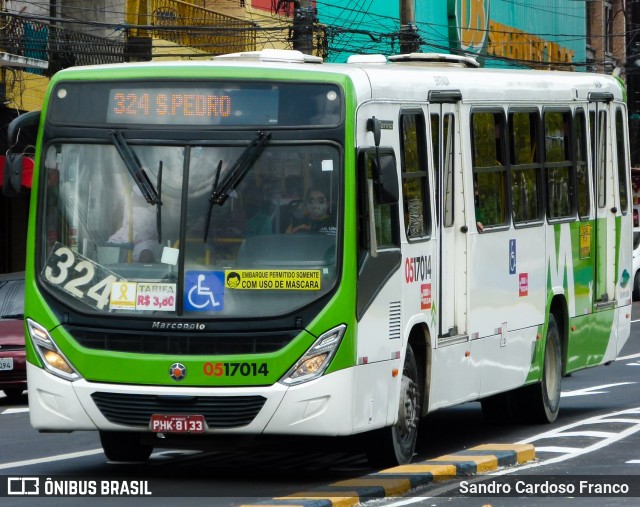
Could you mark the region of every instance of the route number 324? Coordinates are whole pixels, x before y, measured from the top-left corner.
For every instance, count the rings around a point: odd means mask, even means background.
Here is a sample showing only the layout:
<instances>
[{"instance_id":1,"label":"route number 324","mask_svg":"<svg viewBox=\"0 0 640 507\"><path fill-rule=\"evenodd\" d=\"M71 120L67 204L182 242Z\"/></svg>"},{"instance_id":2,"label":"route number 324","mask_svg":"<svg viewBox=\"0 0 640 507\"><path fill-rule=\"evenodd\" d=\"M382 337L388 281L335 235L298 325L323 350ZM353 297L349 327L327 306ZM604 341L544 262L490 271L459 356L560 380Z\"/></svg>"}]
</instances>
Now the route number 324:
<instances>
[{"instance_id":1,"label":"route number 324","mask_svg":"<svg viewBox=\"0 0 640 507\"><path fill-rule=\"evenodd\" d=\"M118 279L115 275L76 252L57 242L48 258L44 270L44 276L47 281L83 302L95 308L101 310L108 304L112 285Z\"/></svg>"}]
</instances>

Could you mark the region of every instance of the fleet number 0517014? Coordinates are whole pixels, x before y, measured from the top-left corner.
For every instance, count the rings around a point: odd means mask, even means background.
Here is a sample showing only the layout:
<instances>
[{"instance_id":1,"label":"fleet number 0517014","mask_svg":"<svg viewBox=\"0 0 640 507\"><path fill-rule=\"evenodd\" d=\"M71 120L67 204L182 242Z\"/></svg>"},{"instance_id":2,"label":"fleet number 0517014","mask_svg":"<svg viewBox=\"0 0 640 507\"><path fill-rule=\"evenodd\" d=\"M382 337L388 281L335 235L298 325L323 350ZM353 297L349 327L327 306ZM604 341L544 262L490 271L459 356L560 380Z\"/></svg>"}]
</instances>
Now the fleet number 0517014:
<instances>
[{"instance_id":1,"label":"fleet number 0517014","mask_svg":"<svg viewBox=\"0 0 640 507\"><path fill-rule=\"evenodd\" d=\"M258 376L260 375L265 376L269 375L267 363L232 362L206 362L203 367L203 371L205 375L218 377L225 376Z\"/></svg>"}]
</instances>

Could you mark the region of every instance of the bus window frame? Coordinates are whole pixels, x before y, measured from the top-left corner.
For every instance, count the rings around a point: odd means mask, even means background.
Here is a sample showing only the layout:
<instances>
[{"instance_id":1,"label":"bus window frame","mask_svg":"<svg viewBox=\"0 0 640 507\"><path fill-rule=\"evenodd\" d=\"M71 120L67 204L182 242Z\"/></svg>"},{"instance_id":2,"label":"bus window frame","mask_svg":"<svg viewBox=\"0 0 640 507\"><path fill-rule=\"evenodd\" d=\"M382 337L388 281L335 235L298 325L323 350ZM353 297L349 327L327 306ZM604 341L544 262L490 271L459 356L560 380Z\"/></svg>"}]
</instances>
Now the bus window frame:
<instances>
[{"instance_id":1,"label":"bus window frame","mask_svg":"<svg viewBox=\"0 0 640 507\"><path fill-rule=\"evenodd\" d=\"M614 119L614 124L616 140L615 144L616 156L616 166L615 168L618 181L618 191L616 197L620 206L620 211L623 216L627 215L631 207L630 203L633 199L630 190L626 176L624 181L620 181L621 171L621 166L620 155L624 155L624 163L623 173L626 174L626 167L629 165L628 144L625 133L629 129L625 123L625 111L621 104L615 104ZM622 201L622 191L624 188L626 203L626 207L623 208ZM620 130L622 134L622 139L619 139ZM619 117L622 122L621 126L618 122ZM622 148L622 154L620 152Z\"/></svg>"},{"instance_id":2,"label":"bus window frame","mask_svg":"<svg viewBox=\"0 0 640 507\"><path fill-rule=\"evenodd\" d=\"M542 130L541 113L539 108L534 106L507 106L507 133L509 149L508 154L508 169L510 176L510 185L508 189L511 218L514 229L520 229L543 226L546 214L546 204L545 179L544 166L542 160L541 148L542 144ZM536 179L537 187L536 198L538 205L538 215L535 219L516 221L514 216L513 195L513 171L528 170L530 169L536 169ZM515 164L515 156L512 114L521 113L535 114L535 122L534 126L536 130L533 140L538 144L535 153L535 160L529 164Z\"/></svg>"},{"instance_id":3,"label":"bus window frame","mask_svg":"<svg viewBox=\"0 0 640 507\"><path fill-rule=\"evenodd\" d=\"M471 151L472 191L473 197L475 200L475 186L478 173L500 172L504 173L504 195L502 200L504 204L504 222L495 224L488 225L483 223L483 234L490 232L504 231L510 229L512 225L512 215L510 203L510 193L511 181L509 167L509 147L506 138L508 136L506 108L500 107L493 107L479 106L477 107L472 107L469 113L469 128ZM501 136L497 145L500 147L502 162L496 159L497 165L479 167L475 165L475 149L474 120L474 114L486 113L498 115L501 129Z\"/></svg>"},{"instance_id":4,"label":"bus window frame","mask_svg":"<svg viewBox=\"0 0 640 507\"><path fill-rule=\"evenodd\" d=\"M393 246L381 247L376 246L376 251L372 253L371 248L377 241L372 242L370 235L370 222L374 211L369 206L371 193L375 204L375 193L368 183L373 180L368 173L367 161L368 157L375 158L379 155L390 155L394 157L397 172L397 159L395 151L390 147L380 147L366 146L358 149L356 158L357 164L356 170L357 180L356 186L357 254L357 283L356 306L356 317L359 321L385 284L401 266L402 256L399 210L400 202L385 205L391 207L391 221L393 241Z\"/></svg>"},{"instance_id":5,"label":"bus window frame","mask_svg":"<svg viewBox=\"0 0 640 507\"><path fill-rule=\"evenodd\" d=\"M589 166L589 161L590 155L587 141L589 137L589 125L588 112L584 107L580 106L573 110L572 128L573 146L573 154L575 177L576 211L579 221L583 222L591 220L594 204L592 201L594 194L592 173ZM586 215L581 215L580 210L578 192L578 167L580 163L583 163L586 169L587 182L588 202L589 209ZM578 149L580 142L576 127L580 113L583 121L583 142L581 151ZM578 151L584 152L584 160L578 160Z\"/></svg>"},{"instance_id":6,"label":"bus window frame","mask_svg":"<svg viewBox=\"0 0 640 507\"><path fill-rule=\"evenodd\" d=\"M574 144L574 117L573 109L568 105L553 105L551 106L543 106L541 113L541 132L543 145L544 147L541 154L544 173L544 189L546 210L545 211L548 224L568 223L578 221L577 198L575 190L576 180ZM547 156L546 141L545 118L545 113L559 113L563 115L568 114L570 124L569 125L568 143L564 140L564 148L570 150L569 158L561 162L547 162ZM568 215L556 217L552 215L550 210L551 202L549 190L549 168L557 168L568 167L570 188L569 194L570 212Z\"/></svg>"},{"instance_id":7,"label":"bus window frame","mask_svg":"<svg viewBox=\"0 0 640 507\"><path fill-rule=\"evenodd\" d=\"M406 238L409 243L415 243L427 241L432 238L433 230L433 218L431 198L431 182L429 177L430 169L428 158L427 143L427 133L426 116L423 110L419 108L405 108L400 110L398 118L400 152L399 156L400 160L400 174L402 193L402 198L403 214L406 201L406 195L404 191L404 182L407 180L420 178L422 181L422 200L423 224L425 228L424 234L417 236L410 236L405 219L404 228L403 228ZM417 120L421 120L416 122L416 133L418 165L419 170L407 172L406 168L406 164L404 140L404 128L403 117L412 116Z\"/></svg>"}]
</instances>

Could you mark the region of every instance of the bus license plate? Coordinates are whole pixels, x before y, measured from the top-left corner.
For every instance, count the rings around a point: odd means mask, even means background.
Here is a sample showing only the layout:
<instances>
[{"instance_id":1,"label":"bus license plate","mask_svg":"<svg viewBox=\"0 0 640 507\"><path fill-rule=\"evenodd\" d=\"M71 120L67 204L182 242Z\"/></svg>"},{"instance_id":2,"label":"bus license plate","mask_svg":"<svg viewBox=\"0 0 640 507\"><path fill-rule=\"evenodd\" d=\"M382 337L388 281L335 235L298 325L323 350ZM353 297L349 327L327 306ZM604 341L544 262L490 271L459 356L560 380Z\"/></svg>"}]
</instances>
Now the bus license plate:
<instances>
[{"instance_id":1,"label":"bus license plate","mask_svg":"<svg viewBox=\"0 0 640 507\"><path fill-rule=\"evenodd\" d=\"M13 370L13 359L14 358L11 357L7 358L0 358L0 371L4 371Z\"/></svg>"},{"instance_id":2,"label":"bus license plate","mask_svg":"<svg viewBox=\"0 0 640 507\"><path fill-rule=\"evenodd\" d=\"M150 421L150 430L157 433L201 433L205 431L205 418L201 415L179 415L157 414L152 414Z\"/></svg>"}]
</instances>

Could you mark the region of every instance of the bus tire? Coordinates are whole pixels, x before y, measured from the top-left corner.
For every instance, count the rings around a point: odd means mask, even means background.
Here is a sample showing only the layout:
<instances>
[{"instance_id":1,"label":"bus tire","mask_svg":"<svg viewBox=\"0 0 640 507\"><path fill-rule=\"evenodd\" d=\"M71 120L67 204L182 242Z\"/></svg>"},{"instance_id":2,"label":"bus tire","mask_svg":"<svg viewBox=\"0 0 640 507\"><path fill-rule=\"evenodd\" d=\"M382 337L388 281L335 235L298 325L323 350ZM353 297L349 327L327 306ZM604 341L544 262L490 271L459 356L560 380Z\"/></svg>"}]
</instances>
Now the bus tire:
<instances>
[{"instance_id":1,"label":"bus tire","mask_svg":"<svg viewBox=\"0 0 640 507\"><path fill-rule=\"evenodd\" d=\"M527 387L521 394L519 401L521 406L524 410L525 419L527 422L548 423L554 422L558 415L560 403L562 370L561 345L560 333L554 316L550 313L546 339L541 382Z\"/></svg>"},{"instance_id":2,"label":"bus tire","mask_svg":"<svg viewBox=\"0 0 640 507\"><path fill-rule=\"evenodd\" d=\"M367 457L371 466L377 468L395 466L409 463L413 456L417 440L420 411L419 402L421 398L420 385L417 363L411 345L407 346L401 381L401 388L398 411L398 420L394 425L369 433L365 444Z\"/></svg>"},{"instance_id":3,"label":"bus tire","mask_svg":"<svg viewBox=\"0 0 640 507\"><path fill-rule=\"evenodd\" d=\"M632 294L632 301L636 301L640 300L640 270L638 270L635 275L634 278Z\"/></svg>"},{"instance_id":4,"label":"bus tire","mask_svg":"<svg viewBox=\"0 0 640 507\"><path fill-rule=\"evenodd\" d=\"M100 431L100 439L103 450L108 460L120 462L146 462L151 454L153 447L149 445L142 444L140 438L142 434L135 432Z\"/></svg>"}]
</instances>

